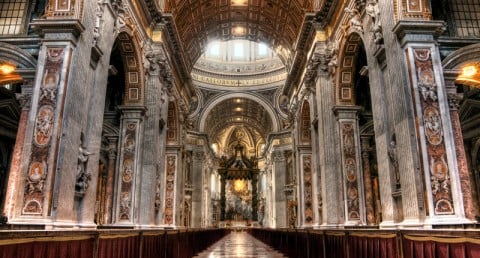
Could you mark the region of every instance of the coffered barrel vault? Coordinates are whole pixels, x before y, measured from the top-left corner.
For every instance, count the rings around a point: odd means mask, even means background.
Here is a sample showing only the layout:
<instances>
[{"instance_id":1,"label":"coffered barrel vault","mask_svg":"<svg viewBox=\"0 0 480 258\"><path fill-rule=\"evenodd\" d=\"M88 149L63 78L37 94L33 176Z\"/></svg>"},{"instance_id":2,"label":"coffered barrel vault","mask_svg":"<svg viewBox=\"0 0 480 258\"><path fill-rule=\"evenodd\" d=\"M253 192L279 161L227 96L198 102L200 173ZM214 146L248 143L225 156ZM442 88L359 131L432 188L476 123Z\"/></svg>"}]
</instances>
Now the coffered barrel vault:
<instances>
[{"instance_id":1,"label":"coffered barrel vault","mask_svg":"<svg viewBox=\"0 0 480 258\"><path fill-rule=\"evenodd\" d=\"M172 15L178 34L179 39L187 57L187 67L191 68L209 41L217 40L246 39L265 43L272 47L286 64L291 64L295 54L296 46L307 13L313 13L313 0L287 0L283 1L271 0L213 0L209 1L201 0L185 0L181 1L167 0L164 8L164 12Z\"/></svg>"}]
</instances>

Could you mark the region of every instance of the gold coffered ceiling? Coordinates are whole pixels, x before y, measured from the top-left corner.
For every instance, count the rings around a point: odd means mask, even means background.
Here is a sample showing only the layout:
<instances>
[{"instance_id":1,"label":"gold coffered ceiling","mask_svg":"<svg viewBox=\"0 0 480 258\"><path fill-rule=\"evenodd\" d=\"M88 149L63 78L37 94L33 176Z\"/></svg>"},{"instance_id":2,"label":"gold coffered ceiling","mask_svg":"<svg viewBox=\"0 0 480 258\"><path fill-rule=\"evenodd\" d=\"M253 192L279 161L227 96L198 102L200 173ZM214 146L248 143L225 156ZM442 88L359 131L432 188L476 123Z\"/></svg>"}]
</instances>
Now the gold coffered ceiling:
<instances>
[{"instance_id":1,"label":"gold coffered ceiling","mask_svg":"<svg viewBox=\"0 0 480 258\"><path fill-rule=\"evenodd\" d=\"M312 0L171 0L166 2L164 13L171 13L183 49L188 63L186 69L190 70L204 49L207 43L213 40L246 39L268 44L274 49L287 66L293 61L297 41L302 30L306 14L313 11Z\"/></svg>"},{"instance_id":2,"label":"gold coffered ceiling","mask_svg":"<svg viewBox=\"0 0 480 258\"><path fill-rule=\"evenodd\" d=\"M265 139L267 134L271 132L273 128L272 119L265 108L258 103L252 100L244 98L231 98L221 102L212 109L208 114L206 118L205 129L208 134L214 139L218 137L222 130L232 125L238 125L247 124L261 135Z\"/></svg>"}]
</instances>

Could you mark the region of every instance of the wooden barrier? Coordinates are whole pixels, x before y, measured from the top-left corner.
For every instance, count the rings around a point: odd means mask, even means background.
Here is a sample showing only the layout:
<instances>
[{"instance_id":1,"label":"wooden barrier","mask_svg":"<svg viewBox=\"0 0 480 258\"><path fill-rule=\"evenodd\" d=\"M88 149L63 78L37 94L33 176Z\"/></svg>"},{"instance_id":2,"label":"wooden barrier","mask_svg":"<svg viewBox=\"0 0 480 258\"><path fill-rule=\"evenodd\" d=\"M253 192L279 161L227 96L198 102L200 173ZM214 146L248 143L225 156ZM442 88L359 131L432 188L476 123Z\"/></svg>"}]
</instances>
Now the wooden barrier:
<instances>
[{"instance_id":1,"label":"wooden barrier","mask_svg":"<svg viewBox=\"0 0 480 258\"><path fill-rule=\"evenodd\" d=\"M341 230L271 229L254 228L247 231L253 236L289 257L314 258L438 258L473 258L480 257L480 230L456 230L452 231L436 230L398 230L394 231L384 230L363 230L359 229Z\"/></svg>"},{"instance_id":2,"label":"wooden barrier","mask_svg":"<svg viewBox=\"0 0 480 258\"><path fill-rule=\"evenodd\" d=\"M57 258L61 257L70 258L189 258L206 248L227 234L229 230L221 229L199 229L177 230L114 230L82 231L5 231L0 233L0 258Z\"/></svg>"}]
</instances>

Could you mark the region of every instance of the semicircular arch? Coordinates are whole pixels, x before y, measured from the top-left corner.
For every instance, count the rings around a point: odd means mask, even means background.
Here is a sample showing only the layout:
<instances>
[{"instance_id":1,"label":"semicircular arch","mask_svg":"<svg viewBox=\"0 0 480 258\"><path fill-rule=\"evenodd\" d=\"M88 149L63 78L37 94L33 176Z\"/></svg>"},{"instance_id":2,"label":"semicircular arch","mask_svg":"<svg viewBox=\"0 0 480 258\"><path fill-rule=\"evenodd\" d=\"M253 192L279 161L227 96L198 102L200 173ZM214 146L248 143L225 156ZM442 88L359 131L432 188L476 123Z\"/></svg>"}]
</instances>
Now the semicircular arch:
<instances>
[{"instance_id":1,"label":"semicircular arch","mask_svg":"<svg viewBox=\"0 0 480 258\"><path fill-rule=\"evenodd\" d=\"M335 79L336 91L335 89L336 103L339 105L355 105L355 74L357 57L359 52L364 46L362 36L354 32L344 38L343 43L340 45L342 46L339 52L339 65Z\"/></svg>"},{"instance_id":2,"label":"semicircular arch","mask_svg":"<svg viewBox=\"0 0 480 258\"><path fill-rule=\"evenodd\" d=\"M33 78L35 74L37 66L37 60L28 52L16 46L9 44L0 42L0 63L9 63L15 67L15 71L11 74L5 75L0 76L0 84L5 84L15 82L20 82L28 77Z\"/></svg>"},{"instance_id":3,"label":"semicircular arch","mask_svg":"<svg viewBox=\"0 0 480 258\"><path fill-rule=\"evenodd\" d=\"M442 62L442 67L445 69L453 69L458 68L463 64L467 62L474 61L479 61L480 59L480 43L476 43L478 44L473 44L459 49L449 54Z\"/></svg>"},{"instance_id":4,"label":"semicircular arch","mask_svg":"<svg viewBox=\"0 0 480 258\"><path fill-rule=\"evenodd\" d=\"M142 61L139 50L140 48L138 43L134 36L131 36L127 31L123 31L118 34L116 40L119 45L121 55L122 55L123 66L125 74L125 93L124 104L129 105L142 105L144 102L144 81Z\"/></svg>"},{"instance_id":5,"label":"semicircular arch","mask_svg":"<svg viewBox=\"0 0 480 258\"><path fill-rule=\"evenodd\" d=\"M280 127L279 123L279 119L274 109L267 101L262 98L252 94L240 92L234 93L227 93L220 96L207 103L205 103L205 107L204 111L200 114L199 130L203 132L205 131L206 119L213 108L223 101L235 98L243 98L251 100L256 102L260 105L266 110L270 117L272 122L272 129L274 132L278 131Z\"/></svg>"}]
</instances>

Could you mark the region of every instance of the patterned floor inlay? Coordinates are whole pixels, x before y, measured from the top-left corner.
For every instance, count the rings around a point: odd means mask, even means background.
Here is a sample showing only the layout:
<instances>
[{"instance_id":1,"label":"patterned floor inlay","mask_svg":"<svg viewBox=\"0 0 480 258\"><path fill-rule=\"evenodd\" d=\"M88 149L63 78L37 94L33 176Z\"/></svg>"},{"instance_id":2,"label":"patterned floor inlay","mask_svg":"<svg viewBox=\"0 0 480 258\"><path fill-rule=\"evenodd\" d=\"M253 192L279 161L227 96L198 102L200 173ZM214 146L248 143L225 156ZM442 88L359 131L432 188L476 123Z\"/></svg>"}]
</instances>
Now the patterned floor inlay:
<instances>
[{"instance_id":1,"label":"patterned floor inlay","mask_svg":"<svg viewBox=\"0 0 480 258\"><path fill-rule=\"evenodd\" d=\"M225 258L223 257L232 258L282 258L287 257L282 254L272 249L272 248L256 239L247 233L245 232L232 232L223 238L206 250L194 257L201 258Z\"/></svg>"}]
</instances>

